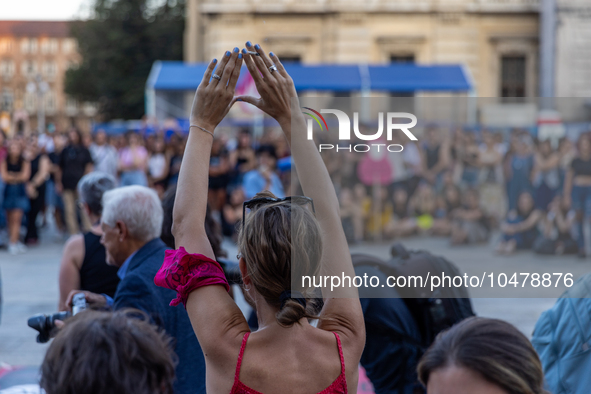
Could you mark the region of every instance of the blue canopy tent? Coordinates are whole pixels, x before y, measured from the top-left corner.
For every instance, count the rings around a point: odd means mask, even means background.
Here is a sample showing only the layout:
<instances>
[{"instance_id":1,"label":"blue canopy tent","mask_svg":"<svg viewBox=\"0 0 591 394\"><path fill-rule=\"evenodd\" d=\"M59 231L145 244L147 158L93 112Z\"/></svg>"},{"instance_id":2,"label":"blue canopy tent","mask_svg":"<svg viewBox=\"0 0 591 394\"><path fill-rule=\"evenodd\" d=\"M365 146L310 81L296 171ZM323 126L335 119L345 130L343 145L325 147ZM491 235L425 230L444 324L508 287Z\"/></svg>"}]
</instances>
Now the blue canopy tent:
<instances>
[{"instance_id":1,"label":"blue canopy tent","mask_svg":"<svg viewBox=\"0 0 591 394\"><path fill-rule=\"evenodd\" d=\"M462 65L433 65L399 64L377 65L335 64L307 65L296 63L285 63L285 67L293 79L297 91L329 91L337 94L358 91L368 92L372 91L393 92L405 94L420 91L459 93L470 91L472 87L469 76ZM146 114L159 119L171 117L182 119L186 118L194 91L201 81L207 65L203 63L190 64L176 61L158 61L153 64L151 72L146 83ZM238 84L248 73L244 66Z\"/></svg>"},{"instance_id":2,"label":"blue canopy tent","mask_svg":"<svg viewBox=\"0 0 591 394\"><path fill-rule=\"evenodd\" d=\"M341 92L358 91L364 88L362 75L365 67L369 72L369 89L377 91L411 92L418 91L434 91L463 92L471 90L471 85L463 67L459 65L433 65L429 66L409 64L369 65L307 65L292 63L288 63L284 66L291 76L298 91L304 91L308 90ZM206 64L189 64L181 62L167 61L156 61L153 66L146 85L146 89L175 91L196 89L200 82L207 66ZM244 77L246 70L244 66L240 78Z\"/></svg>"},{"instance_id":3,"label":"blue canopy tent","mask_svg":"<svg viewBox=\"0 0 591 394\"><path fill-rule=\"evenodd\" d=\"M463 67L458 65L446 65L424 66L412 64L393 64L382 66L369 66L370 84L370 90L383 91L408 92L425 91L465 92L471 90L471 85Z\"/></svg>"}]
</instances>

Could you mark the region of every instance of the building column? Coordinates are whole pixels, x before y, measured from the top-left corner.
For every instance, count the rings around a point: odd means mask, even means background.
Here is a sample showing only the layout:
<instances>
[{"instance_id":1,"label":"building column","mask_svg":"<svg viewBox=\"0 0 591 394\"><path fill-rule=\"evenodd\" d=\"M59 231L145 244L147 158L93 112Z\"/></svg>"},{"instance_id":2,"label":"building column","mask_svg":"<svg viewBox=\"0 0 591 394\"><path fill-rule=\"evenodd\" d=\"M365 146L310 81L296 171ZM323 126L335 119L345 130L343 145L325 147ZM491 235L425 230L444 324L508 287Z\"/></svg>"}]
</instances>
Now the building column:
<instances>
[{"instance_id":1,"label":"building column","mask_svg":"<svg viewBox=\"0 0 591 394\"><path fill-rule=\"evenodd\" d=\"M555 52L556 30L556 7L555 0L541 0L540 5L541 9L540 16L540 71L539 75L540 97L551 98L555 96ZM552 109L553 105L553 100L549 99L547 100L542 100L541 104L543 109Z\"/></svg>"}]
</instances>

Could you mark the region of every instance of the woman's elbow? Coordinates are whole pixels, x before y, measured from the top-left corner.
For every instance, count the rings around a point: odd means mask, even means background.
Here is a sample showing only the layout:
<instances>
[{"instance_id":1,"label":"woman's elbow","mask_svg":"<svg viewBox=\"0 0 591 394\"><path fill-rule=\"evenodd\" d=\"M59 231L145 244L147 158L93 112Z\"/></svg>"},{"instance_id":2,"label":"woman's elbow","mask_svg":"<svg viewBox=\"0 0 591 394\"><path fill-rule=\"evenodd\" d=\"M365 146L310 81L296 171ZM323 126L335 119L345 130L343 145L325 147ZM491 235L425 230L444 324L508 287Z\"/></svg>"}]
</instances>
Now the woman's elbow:
<instances>
[{"instance_id":1,"label":"woman's elbow","mask_svg":"<svg viewBox=\"0 0 591 394\"><path fill-rule=\"evenodd\" d=\"M172 226L171 229L171 233L175 239L179 239L177 238L183 233L182 226L183 228L183 223L182 218L178 217L180 218L173 218Z\"/></svg>"}]
</instances>

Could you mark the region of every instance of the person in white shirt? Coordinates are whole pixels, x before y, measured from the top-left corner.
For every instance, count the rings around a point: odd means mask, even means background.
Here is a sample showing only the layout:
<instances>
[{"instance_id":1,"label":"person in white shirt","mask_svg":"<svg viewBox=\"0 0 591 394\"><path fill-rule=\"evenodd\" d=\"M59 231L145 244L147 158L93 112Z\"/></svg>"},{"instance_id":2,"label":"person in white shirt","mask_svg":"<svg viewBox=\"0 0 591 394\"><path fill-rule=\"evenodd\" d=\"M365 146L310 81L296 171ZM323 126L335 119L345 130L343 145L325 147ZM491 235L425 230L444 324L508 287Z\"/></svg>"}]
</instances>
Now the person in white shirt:
<instances>
[{"instance_id":1,"label":"person in white shirt","mask_svg":"<svg viewBox=\"0 0 591 394\"><path fill-rule=\"evenodd\" d=\"M147 165L148 169L148 181L151 188L155 189L161 198L166 190L169 172L170 155L165 150L165 142L163 137L159 136L153 142Z\"/></svg>"},{"instance_id":2,"label":"person in white shirt","mask_svg":"<svg viewBox=\"0 0 591 394\"><path fill-rule=\"evenodd\" d=\"M94 140L89 149L91 155L95 166L95 170L98 171L103 172L112 176L117 179L118 165L118 154L116 149L107 142L107 135L105 131L99 128L95 135Z\"/></svg>"}]
</instances>

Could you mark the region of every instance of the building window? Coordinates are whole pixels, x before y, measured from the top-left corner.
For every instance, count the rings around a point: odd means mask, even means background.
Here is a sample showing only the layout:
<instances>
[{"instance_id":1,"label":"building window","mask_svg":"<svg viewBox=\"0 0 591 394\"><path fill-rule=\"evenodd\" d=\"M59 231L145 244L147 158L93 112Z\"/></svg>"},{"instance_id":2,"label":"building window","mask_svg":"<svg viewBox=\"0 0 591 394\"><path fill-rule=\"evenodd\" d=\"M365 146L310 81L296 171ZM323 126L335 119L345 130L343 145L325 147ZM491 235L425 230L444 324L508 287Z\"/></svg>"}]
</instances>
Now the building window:
<instances>
[{"instance_id":1,"label":"building window","mask_svg":"<svg viewBox=\"0 0 591 394\"><path fill-rule=\"evenodd\" d=\"M36 94L34 93L29 92L25 93L25 109L30 113L34 113L36 110Z\"/></svg>"},{"instance_id":2,"label":"building window","mask_svg":"<svg viewBox=\"0 0 591 394\"><path fill-rule=\"evenodd\" d=\"M412 54L408 54L400 55L394 54L390 56L390 62L393 63L415 63L415 56Z\"/></svg>"},{"instance_id":3,"label":"building window","mask_svg":"<svg viewBox=\"0 0 591 394\"><path fill-rule=\"evenodd\" d=\"M0 39L0 53L10 53L12 50L12 40L8 38L3 38L5 39Z\"/></svg>"},{"instance_id":4,"label":"building window","mask_svg":"<svg viewBox=\"0 0 591 394\"><path fill-rule=\"evenodd\" d=\"M2 75L2 77L9 78L13 76L14 75L15 67L14 62L11 60L8 59L0 61L0 75Z\"/></svg>"},{"instance_id":5,"label":"building window","mask_svg":"<svg viewBox=\"0 0 591 394\"><path fill-rule=\"evenodd\" d=\"M37 73L37 66L36 62L29 60L22 62L21 68L21 72L23 76L28 77L34 77Z\"/></svg>"},{"instance_id":6,"label":"building window","mask_svg":"<svg viewBox=\"0 0 591 394\"><path fill-rule=\"evenodd\" d=\"M45 95L45 109L46 113L51 115L55 113L57 109L57 98L55 92L54 92L50 90Z\"/></svg>"},{"instance_id":7,"label":"building window","mask_svg":"<svg viewBox=\"0 0 591 394\"><path fill-rule=\"evenodd\" d=\"M21 52L25 54L29 53L29 40L26 38L25 38L21 40L20 48L21 46Z\"/></svg>"},{"instance_id":8,"label":"building window","mask_svg":"<svg viewBox=\"0 0 591 394\"><path fill-rule=\"evenodd\" d=\"M59 48L58 40L54 38L53 38L49 40L49 52L53 54L57 53Z\"/></svg>"},{"instance_id":9,"label":"building window","mask_svg":"<svg viewBox=\"0 0 591 394\"><path fill-rule=\"evenodd\" d=\"M42 40L40 45L41 51L41 53L46 54L48 54L50 49L49 48L49 42L47 39L43 39L45 40Z\"/></svg>"},{"instance_id":10,"label":"building window","mask_svg":"<svg viewBox=\"0 0 591 394\"><path fill-rule=\"evenodd\" d=\"M35 38L33 38L29 40L29 52L33 54L37 52L38 42L39 41Z\"/></svg>"},{"instance_id":11,"label":"building window","mask_svg":"<svg viewBox=\"0 0 591 394\"><path fill-rule=\"evenodd\" d=\"M0 108L4 111L12 111L14 99L14 97L11 89L7 88L2 89L1 103Z\"/></svg>"},{"instance_id":12,"label":"building window","mask_svg":"<svg viewBox=\"0 0 591 394\"><path fill-rule=\"evenodd\" d=\"M503 56L501 59L501 84L500 88L501 92L501 97L524 97L526 90L526 61L525 56Z\"/></svg>"},{"instance_id":13,"label":"building window","mask_svg":"<svg viewBox=\"0 0 591 394\"><path fill-rule=\"evenodd\" d=\"M282 64L283 63L300 63L301 61L301 56L297 55L280 55L278 56Z\"/></svg>"},{"instance_id":14,"label":"building window","mask_svg":"<svg viewBox=\"0 0 591 394\"><path fill-rule=\"evenodd\" d=\"M49 39L46 39L42 40L41 45L41 52L44 54L53 54L57 53L58 49L58 43L57 39L53 38Z\"/></svg>"},{"instance_id":15,"label":"building window","mask_svg":"<svg viewBox=\"0 0 591 394\"><path fill-rule=\"evenodd\" d=\"M37 52L38 44L38 40L35 38L27 39L29 38L25 38L21 40L21 52L25 54L29 53L33 54Z\"/></svg>"},{"instance_id":16,"label":"building window","mask_svg":"<svg viewBox=\"0 0 591 394\"><path fill-rule=\"evenodd\" d=\"M67 54L75 51L76 47L76 42L74 39L70 38L67 38L62 41L62 51Z\"/></svg>"},{"instance_id":17,"label":"building window","mask_svg":"<svg viewBox=\"0 0 591 394\"><path fill-rule=\"evenodd\" d=\"M414 112L414 102L409 101L403 98L410 97L414 97L415 93L413 92L398 92L394 91L390 92L390 96L394 98L390 100L390 105L395 108L400 108L401 104L409 112ZM391 64L415 64L415 58L414 54L390 54L390 60Z\"/></svg>"},{"instance_id":18,"label":"building window","mask_svg":"<svg viewBox=\"0 0 591 394\"><path fill-rule=\"evenodd\" d=\"M43 65L43 75L49 79L53 79L57 74L57 65L55 61L45 61Z\"/></svg>"}]
</instances>

